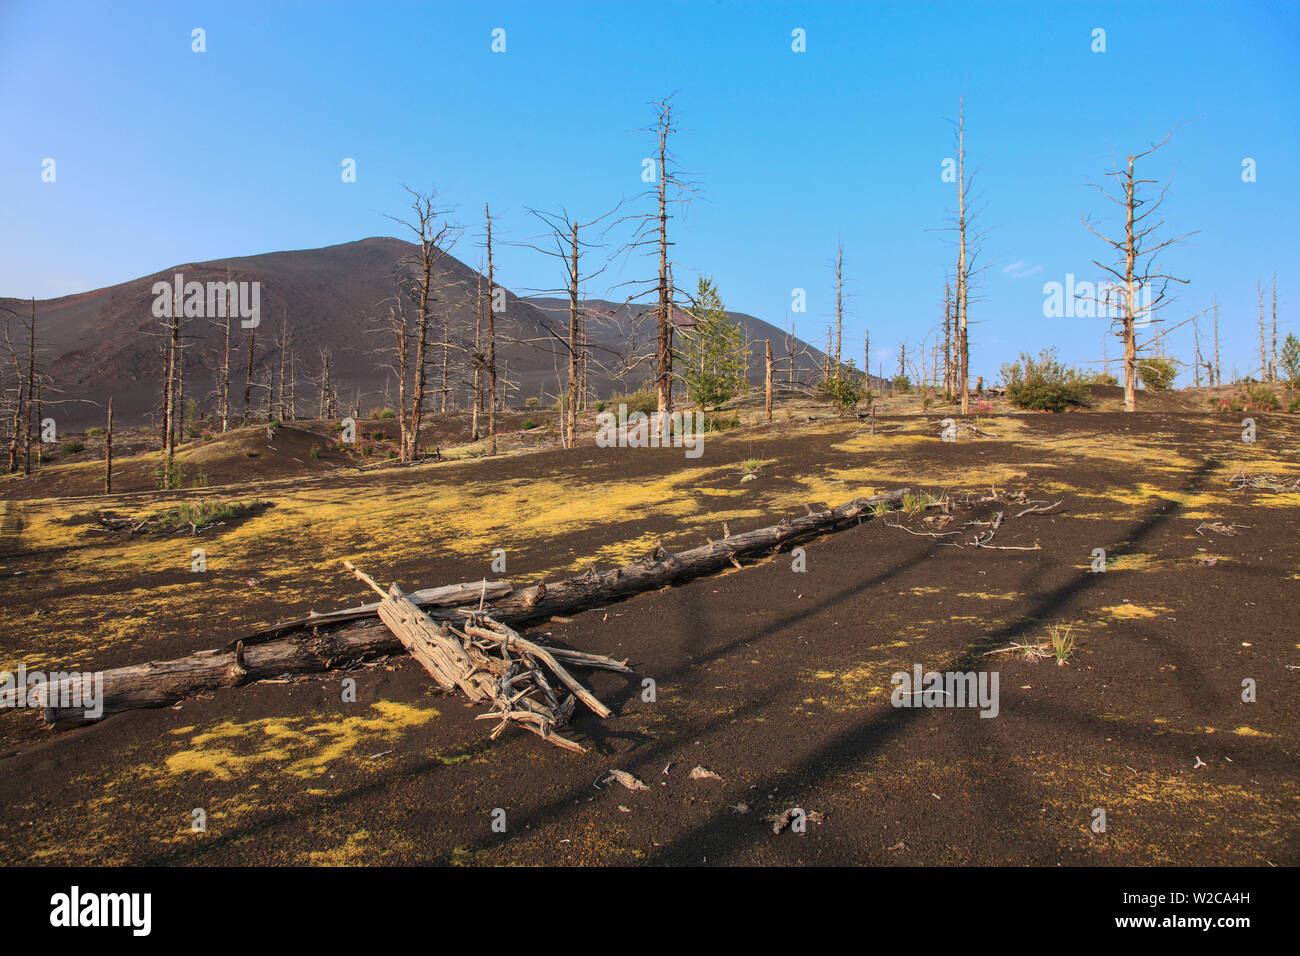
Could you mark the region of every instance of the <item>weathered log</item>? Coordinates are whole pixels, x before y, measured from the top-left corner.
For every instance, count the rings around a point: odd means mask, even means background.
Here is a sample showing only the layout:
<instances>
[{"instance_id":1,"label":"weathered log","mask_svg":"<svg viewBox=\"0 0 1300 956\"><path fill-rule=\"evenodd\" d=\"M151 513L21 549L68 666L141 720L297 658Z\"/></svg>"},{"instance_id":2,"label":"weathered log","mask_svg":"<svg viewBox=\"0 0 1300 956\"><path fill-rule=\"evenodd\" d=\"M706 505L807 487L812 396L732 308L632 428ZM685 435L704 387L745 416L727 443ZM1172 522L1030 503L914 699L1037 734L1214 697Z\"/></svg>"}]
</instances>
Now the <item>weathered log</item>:
<instances>
[{"instance_id":1,"label":"weathered log","mask_svg":"<svg viewBox=\"0 0 1300 956\"><path fill-rule=\"evenodd\" d=\"M509 583L500 581L465 582L464 583L424 589L405 595L416 607L448 607L498 599L513 590ZM376 602L328 613L316 614L275 624L259 630L241 639L246 645L260 643L287 632L376 616L381 602Z\"/></svg>"},{"instance_id":2,"label":"weathered log","mask_svg":"<svg viewBox=\"0 0 1300 956\"><path fill-rule=\"evenodd\" d=\"M300 621L301 630L258 644L246 639L241 650L226 648L203 651L181 658L114 669L103 673L103 714L168 705L198 693L282 675L320 672L404 651L401 641L376 621L352 619L335 631L323 626L322 615ZM665 554L609 571L583 574L566 580L511 590L505 596L487 603L485 610L495 620L515 628L567 614L724 569L741 556L770 552L802 538L834 530L853 520L869 520L876 505L898 506L908 488L866 498L857 498L831 510L814 512L675 554ZM474 611L464 607L426 607L424 613L434 620L462 623ZM49 713L57 725L85 722L81 709L56 709Z\"/></svg>"}]
</instances>

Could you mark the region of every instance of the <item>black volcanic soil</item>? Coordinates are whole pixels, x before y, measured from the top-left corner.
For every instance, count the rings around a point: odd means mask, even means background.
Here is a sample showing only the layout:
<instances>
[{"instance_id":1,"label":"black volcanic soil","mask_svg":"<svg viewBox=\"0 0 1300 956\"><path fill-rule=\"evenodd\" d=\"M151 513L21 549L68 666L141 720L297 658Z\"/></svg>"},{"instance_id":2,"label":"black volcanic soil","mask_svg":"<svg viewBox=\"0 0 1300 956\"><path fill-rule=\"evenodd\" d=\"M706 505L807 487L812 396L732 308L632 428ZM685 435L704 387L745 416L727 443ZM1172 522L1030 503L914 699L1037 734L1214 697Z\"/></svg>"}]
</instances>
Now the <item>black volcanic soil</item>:
<instances>
[{"instance_id":1,"label":"black volcanic soil","mask_svg":"<svg viewBox=\"0 0 1300 956\"><path fill-rule=\"evenodd\" d=\"M594 610L531 631L564 646L630 658L637 678L592 673L588 684L616 713L606 722L580 713L572 730L592 751L570 756L520 731L490 742L478 709L441 694L413 662L401 658L356 672L359 704L339 703L339 674L228 690L169 709L123 714L94 727L46 733L29 712L0 716L0 845L25 861L238 864L349 862L487 864L1300 864L1300 765L1298 757L1300 637L1293 620L1300 558L1300 495L1281 508L1272 492L1243 492L1214 517L1247 527L1235 535L1198 534L1188 497L1208 490L1210 461L1170 475L1151 468L1162 448L1196 456L1222 439L1224 422L1162 413L1087 416L1087 429L1100 439L1121 430L1150 442L1152 460L1061 470L1023 445L975 441L903 445L891 465L1022 463L1031 499L1037 482L1068 480L1076 489L1052 515L1015 517L1016 505L975 504L956 513L961 522L1009 512L992 544L1041 550L958 548L918 517L870 521L806 544L808 572L793 573L789 555ZM294 772L294 752L246 768L232 755L228 774L170 772L159 785L117 777L132 765L160 771L185 748L192 728L263 721L273 751L278 723L301 717L320 734L380 701L438 710L438 716L389 739L331 759L319 775ZM997 669L1001 712L990 720L969 709L901 709L889 705L889 674L917 663L931 670ZM610 484L675 468L681 457L629 451L591 456L579 448L475 463L477 481L545 473ZM788 427L763 439L761 453L793 475L842 454ZM1046 625L1077 622L1080 645L1065 665L988 652L1042 638ZM453 557L436 563L396 565L385 574L412 586L478 577L478 568ZM797 806L825 814L806 834L774 833L761 817ZM535 555L597 552L613 531L537 541ZM219 645L235 634L177 634L160 643L159 657ZM1080 416L1031 416L1025 430L1047 443ZM600 780L614 767L630 771L650 787L639 793ZM1116 490L1145 482L1161 489L1122 509ZM374 475L394 487L426 480L414 469ZM1087 567L1095 548L1106 548L1115 569L1095 575ZM210 807L208 832L189 834L189 813ZM1270 430L1275 453L1295 444L1288 425ZM257 751L259 738L222 744L243 755ZM1258 702L1240 699L1246 677L1258 682ZM506 833L490 828L497 808L505 810ZM1107 811L1105 832L1091 830L1098 808ZM723 780L691 780L697 764ZM1155 558L1125 570L1122 555ZM646 678L657 685L653 703L642 698ZM269 601L267 619L288 616ZM988 491L958 487L957 499ZM111 793L89 785L112 779Z\"/></svg>"}]
</instances>

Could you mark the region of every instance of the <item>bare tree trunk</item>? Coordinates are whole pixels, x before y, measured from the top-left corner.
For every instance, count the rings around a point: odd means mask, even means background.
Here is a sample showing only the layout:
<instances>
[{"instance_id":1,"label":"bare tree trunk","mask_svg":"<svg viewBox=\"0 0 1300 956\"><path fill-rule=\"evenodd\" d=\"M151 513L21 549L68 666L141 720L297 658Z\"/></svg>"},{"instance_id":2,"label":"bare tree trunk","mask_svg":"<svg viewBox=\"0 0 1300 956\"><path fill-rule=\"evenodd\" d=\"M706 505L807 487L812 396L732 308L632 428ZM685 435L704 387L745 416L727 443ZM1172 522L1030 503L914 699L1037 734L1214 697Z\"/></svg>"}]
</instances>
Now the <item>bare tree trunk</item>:
<instances>
[{"instance_id":1,"label":"bare tree trunk","mask_svg":"<svg viewBox=\"0 0 1300 956\"><path fill-rule=\"evenodd\" d=\"M1217 385L1221 385L1221 369L1219 345L1218 322L1218 312L1217 295L1214 300L1213 312L1214 316L1213 326L1214 330L1214 355L1215 353L1213 384Z\"/></svg>"},{"instance_id":2,"label":"bare tree trunk","mask_svg":"<svg viewBox=\"0 0 1300 956\"><path fill-rule=\"evenodd\" d=\"M825 355L824 380L829 381L831 377L831 367L833 343L833 330L832 326L828 324L827 329L827 347Z\"/></svg>"},{"instance_id":3,"label":"bare tree trunk","mask_svg":"<svg viewBox=\"0 0 1300 956\"><path fill-rule=\"evenodd\" d=\"M185 441L185 420L186 412L184 386L184 346L178 337L177 350L177 375L176 388L177 392L176 407L176 419L174 428L175 434L174 444L178 446Z\"/></svg>"},{"instance_id":4,"label":"bare tree trunk","mask_svg":"<svg viewBox=\"0 0 1300 956\"><path fill-rule=\"evenodd\" d=\"M1261 358L1261 369L1260 380L1264 381L1268 379L1268 359L1266 349L1266 345L1264 311L1264 304L1261 284L1257 282L1257 289L1259 297L1259 323Z\"/></svg>"},{"instance_id":5,"label":"bare tree trunk","mask_svg":"<svg viewBox=\"0 0 1300 956\"><path fill-rule=\"evenodd\" d=\"M289 357L290 381L289 404L289 416L290 420L296 420L296 382L295 355L291 350Z\"/></svg>"},{"instance_id":6,"label":"bare tree trunk","mask_svg":"<svg viewBox=\"0 0 1300 956\"><path fill-rule=\"evenodd\" d=\"M1277 382L1277 366L1278 362L1277 349L1277 307L1276 284L1276 273L1273 277L1272 296L1272 359L1270 367L1270 381Z\"/></svg>"},{"instance_id":7,"label":"bare tree trunk","mask_svg":"<svg viewBox=\"0 0 1300 956\"><path fill-rule=\"evenodd\" d=\"M22 424L26 419L25 412L25 407L29 394L29 382L19 373L19 388L12 417L8 461L8 470L11 474L16 471L18 466L18 451L19 437Z\"/></svg>"},{"instance_id":8,"label":"bare tree trunk","mask_svg":"<svg viewBox=\"0 0 1300 956\"><path fill-rule=\"evenodd\" d=\"M953 394L952 327L951 291L949 283L945 283L944 345L944 389L946 397L951 401Z\"/></svg>"},{"instance_id":9,"label":"bare tree trunk","mask_svg":"<svg viewBox=\"0 0 1300 956\"><path fill-rule=\"evenodd\" d=\"M105 494L111 494L112 488L112 450L113 428L113 399L111 395L108 400L107 411L107 419L105 441L105 459L104 490Z\"/></svg>"},{"instance_id":10,"label":"bare tree trunk","mask_svg":"<svg viewBox=\"0 0 1300 956\"><path fill-rule=\"evenodd\" d=\"M576 440L579 354L578 349L578 305L577 301L579 276L578 265L578 225L576 221L571 224L571 250L569 293L569 361L568 406L566 412L567 447L573 448Z\"/></svg>"},{"instance_id":11,"label":"bare tree trunk","mask_svg":"<svg viewBox=\"0 0 1300 956\"><path fill-rule=\"evenodd\" d=\"M671 295L669 291L666 189L667 184L666 165L668 131L671 120L671 107L665 102L661 107L658 124L659 142L658 190L659 248L660 257L658 281L659 298L658 305L658 334L655 369L656 375L657 405L659 413L670 413L672 409L672 344L673 322Z\"/></svg>"},{"instance_id":12,"label":"bare tree trunk","mask_svg":"<svg viewBox=\"0 0 1300 956\"><path fill-rule=\"evenodd\" d=\"M1194 346L1194 355L1195 385L1199 388L1201 384L1202 359L1199 342L1199 329L1197 321L1193 320Z\"/></svg>"},{"instance_id":13,"label":"bare tree trunk","mask_svg":"<svg viewBox=\"0 0 1300 956\"><path fill-rule=\"evenodd\" d=\"M173 423L176 415L174 387L178 355L179 335L179 317L182 306L179 289L174 294L173 315L171 319L168 353L164 414L164 441L165 447L164 462L163 487L169 489L173 487L173 470L175 447Z\"/></svg>"},{"instance_id":14,"label":"bare tree trunk","mask_svg":"<svg viewBox=\"0 0 1300 956\"><path fill-rule=\"evenodd\" d=\"M1136 186L1134 180L1134 158L1131 154L1128 158L1127 175L1125 186L1126 201L1125 252L1125 315L1123 325L1124 347L1124 367L1125 411L1130 412L1135 411L1135 396L1137 376L1135 330L1135 303L1136 299L1135 274L1136 249L1135 234Z\"/></svg>"},{"instance_id":15,"label":"bare tree trunk","mask_svg":"<svg viewBox=\"0 0 1300 956\"><path fill-rule=\"evenodd\" d=\"M834 365L836 376L840 373L842 354L843 287L843 247L841 241L837 247L837 257L835 270L836 284L836 325L835 348L835 361Z\"/></svg>"},{"instance_id":16,"label":"bare tree trunk","mask_svg":"<svg viewBox=\"0 0 1300 956\"><path fill-rule=\"evenodd\" d=\"M580 360L580 385L579 392L580 408L584 413L587 409L589 398L589 366L590 362L586 307L584 302L584 307L579 316L580 326L580 338L579 342Z\"/></svg>"},{"instance_id":17,"label":"bare tree trunk","mask_svg":"<svg viewBox=\"0 0 1300 956\"><path fill-rule=\"evenodd\" d=\"M35 413L34 418L38 434L41 430L42 414L41 396L42 392L42 376L37 375L35 381L34 393ZM38 438L36 445L36 455L38 468L43 464L43 448L44 442L42 438Z\"/></svg>"},{"instance_id":18,"label":"bare tree trunk","mask_svg":"<svg viewBox=\"0 0 1300 956\"><path fill-rule=\"evenodd\" d=\"M229 429L230 409L230 402L231 322L234 306L233 294L231 290L231 275L227 269L226 282L226 292L227 300L224 333L223 354L221 366L220 400L221 410L221 429L224 434Z\"/></svg>"},{"instance_id":19,"label":"bare tree trunk","mask_svg":"<svg viewBox=\"0 0 1300 956\"><path fill-rule=\"evenodd\" d=\"M170 338L164 334L160 339L160 355L162 371L161 378L162 389L160 411L159 449L164 452L167 450L170 431L169 408L169 402L171 394L171 367Z\"/></svg>"},{"instance_id":20,"label":"bare tree trunk","mask_svg":"<svg viewBox=\"0 0 1300 956\"><path fill-rule=\"evenodd\" d=\"M773 403L773 357L771 340L767 339L765 345L765 404L766 420L769 425L772 421Z\"/></svg>"},{"instance_id":21,"label":"bare tree trunk","mask_svg":"<svg viewBox=\"0 0 1300 956\"><path fill-rule=\"evenodd\" d=\"M480 437L480 415L482 408L482 347L481 343L483 308L482 273L476 275L476 318L472 373L473 393L473 405L471 427L471 441L477 441Z\"/></svg>"},{"instance_id":22,"label":"bare tree trunk","mask_svg":"<svg viewBox=\"0 0 1300 956\"><path fill-rule=\"evenodd\" d=\"M331 381L331 351L327 346L321 350L322 364L322 377L319 390L318 411L318 417L323 420L333 417L333 387Z\"/></svg>"},{"instance_id":23,"label":"bare tree trunk","mask_svg":"<svg viewBox=\"0 0 1300 956\"><path fill-rule=\"evenodd\" d=\"M275 417L283 422L287 418L286 397L286 369L288 354L287 315L282 320L282 327L280 341L279 386L279 405Z\"/></svg>"},{"instance_id":24,"label":"bare tree trunk","mask_svg":"<svg viewBox=\"0 0 1300 956\"><path fill-rule=\"evenodd\" d=\"M496 421L497 383L495 325L495 286L491 236L491 219L488 204L485 203L486 233L487 250L489 307L488 312L488 360L489 400L488 404L489 454L497 454Z\"/></svg>"},{"instance_id":25,"label":"bare tree trunk","mask_svg":"<svg viewBox=\"0 0 1300 956\"><path fill-rule=\"evenodd\" d=\"M253 381L253 373L255 357L255 328L249 328L248 353L243 401L243 407L242 424L246 426L250 423L250 414L251 392Z\"/></svg>"},{"instance_id":26,"label":"bare tree trunk","mask_svg":"<svg viewBox=\"0 0 1300 956\"><path fill-rule=\"evenodd\" d=\"M960 395L960 409L962 415L969 414L969 383L968 326L967 306L968 300L967 245L965 203L966 184L964 177L964 100L963 96L959 120L958 177L959 205L959 246L957 302L958 374L958 388Z\"/></svg>"}]
</instances>

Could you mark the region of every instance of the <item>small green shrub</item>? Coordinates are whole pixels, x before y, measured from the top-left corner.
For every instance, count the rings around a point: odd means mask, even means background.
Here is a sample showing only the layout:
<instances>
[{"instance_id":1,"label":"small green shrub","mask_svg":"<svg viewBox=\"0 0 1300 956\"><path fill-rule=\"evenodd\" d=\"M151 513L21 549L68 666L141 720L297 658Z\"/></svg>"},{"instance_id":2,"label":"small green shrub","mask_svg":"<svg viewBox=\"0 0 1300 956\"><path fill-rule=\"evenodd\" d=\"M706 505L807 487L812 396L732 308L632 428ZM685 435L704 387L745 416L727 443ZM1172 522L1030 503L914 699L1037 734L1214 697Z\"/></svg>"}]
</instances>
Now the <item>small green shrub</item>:
<instances>
[{"instance_id":1,"label":"small green shrub","mask_svg":"<svg viewBox=\"0 0 1300 956\"><path fill-rule=\"evenodd\" d=\"M323 450L320 444L313 444L308 452L313 459L320 459L323 455Z\"/></svg>"},{"instance_id":2,"label":"small green shrub","mask_svg":"<svg viewBox=\"0 0 1300 956\"><path fill-rule=\"evenodd\" d=\"M539 398L535 397L529 397L525 402L525 408L532 409L539 408L541 403Z\"/></svg>"},{"instance_id":3,"label":"small green shrub","mask_svg":"<svg viewBox=\"0 0 1300 956\"><path fill-rule=\"evenodd\" d=\"M81 441L72 440L62 444L61 449L64 454L76 454L84 450L84 445Z\"/></svg>"},{"instance_id":4,"label":"small green shrub","mask_svg":"<svg viewBox=\"0 0 1300 956\"><path fill-rule=\"evenodd\" d=\"M1081 379L1085 384L1118 387L1120 382L1115 375L1104 372L1094 372Z\"/></svg>"},{"instance_id":5,"label":"small green shrub","mask_svg":"<svg viewBox=\"0 0 1300 956\"><path fill-rule=\"evenodd\" d=\"M1023 352L1017 362L1004 364L1001 370L1003 380L1006 385L1006 398L1019 408L1060 412L1071 406L1089 407L1092 403L1085 386L1077 372L1057 361L1054 349L1049 348L1042 351L1037 359Z\"/></svg>"},{"instance_id":6,"label":"small green shrub","mask_svg":"<svg viewBox=\"0 0 1300 956\"><path fill-rule=\"evenodd\" d=\"M1170 389L1177 375L1177 367L1175 363L1167 359L1161 358L1145 358L1139 360L1137 370L1138 378L1144 388L1155 391L1161 391Z\"/></svg>"},{"instance_id":7,"label":"small green shrub","mask_svg":"<svg viewBox=\"0 0 1300 956\"><path fill-rule=\"evenodd\" d=\"M705 417L702 430L705 432L716 432L737 427L741 424L739 418Z\"/></svg>"},{"instance_id":8,"label":"small green shrub","mask_svg":"<svg viewBox=\"0 0 1300 956\"><path fill-rule=\"evenodd\" d=\"M840 413L844 413L857 407L864 397L864 386L855 379L845 375L837 375L825 380L820 387L822 392L835 406Z\"/></svg>"},{"instance_id":9,"label":"small green shrub","mask_svg":"<svg viewBox=\"0 0 1300 956\"><path fill-rule=\"evenodd\" d=\"M100 437L106 435L106 428L101 426L95 426L87 429L86 434L89 437Z\"/></svg>"},{"instance_id":10,"label":"small green shrub","mask_svg":"<svg viewBox=\"0 0 1300 956\"><path fill-rule=\"evenodd\" d=\"M1275 391L1267 386L1261 384L1248 387L1246 394L1246 404L1251 410L1268 411L1273 411L1281 409L1281 403Z\"/></svg>"},{"instance_id":11,"label":"small green shrub","mask_svg":"<svg viewBox=\"0 0 1300 956\"><path fill-rule=\"evenodd\" d=\"M642 389L632 393L620 394L612 396L608 406L611 411L617 412L620 405L626 405L628 414L639 411L647 415L652 415L658 411L658 400L657 393L651 389Z\"/></svg>"},{"instance_id":12,"label":"small green shrub","mask_svg":"<svg viewBox=\"0 0 1300 956\"><path fill-rule=\"evenodd\" d=\"M1282 349L1279 361L1280 370L1293 388L1300 387L1300 341L1292 331L1287 336Z\"/></svg>"},{"instance_id":13,"label":"small green shrub","mask_svg":"<svg viewBox=\"0 0 1300 956\"><path fill-rule=\"evenodd\" d=\"M391 408L385 407L374 414L373 418L381 420L396 419L396 412Z\"/></svg>"}]
</instances>

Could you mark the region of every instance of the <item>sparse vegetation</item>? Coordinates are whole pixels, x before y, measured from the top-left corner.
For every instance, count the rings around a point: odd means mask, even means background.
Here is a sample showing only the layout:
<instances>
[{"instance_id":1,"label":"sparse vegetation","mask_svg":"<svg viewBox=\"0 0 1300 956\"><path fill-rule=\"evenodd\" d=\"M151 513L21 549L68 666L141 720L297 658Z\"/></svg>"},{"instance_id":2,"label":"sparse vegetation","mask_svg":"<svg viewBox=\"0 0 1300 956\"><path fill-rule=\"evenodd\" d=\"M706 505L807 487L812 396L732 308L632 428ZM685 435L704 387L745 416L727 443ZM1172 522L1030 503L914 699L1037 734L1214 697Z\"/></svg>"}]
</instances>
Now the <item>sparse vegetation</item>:
<instances>
[{"instance_id":1,"label":"sparse vegetation","mask_svg":"<svg viewBox=\"0 0 1300 956\"><path fill-rule=\"evenodd\" d=\"M654 414L658 409L656 393L650 389L641 389L632 393L617 394L611 397L607 406L610 411L617 412L621 405L626 405L628 415L638 411L648 415Z\"/></svg>"},{"instance_id":2,"label":"sparse vegetation","mask_svg":"<svg viewBox=\"0 0 1300 956\"><path fill-rule=\"evenodd\" d=\"M1063 666L1068 660L1076 648L1076 641L1073 625L1051 625L1048 629L1048 642L1055 656L1058 666Z\"/></svg>"},{"instance_id":3,"label":"sparse vegetation","mask_svg":"<svg viewBox=\"0 0 1300 956\"><path fill-rule=\"evenodd\" d=\"M1007 398L1017 408L1060 412L1071 406L1087 407L1092 404L1083 382L1076 371L1057 361L1055 349L1049 348L1042 351L1037 359L1024 352L1017 362L1004 364L1001 370Z\"/></svg>"},{"instance_id":4,"label":"sparse vegetation","mask_svg":"<svg viewBox=\"0 0 1300 956\"><path fill-rule=\"evenodd\" d=\"M1177 375L1177 365L1172 360L1152 357L1139 360L1138 367L1138 377L1143 387L1153 391L1163 391L1171 388Z\"/></svg>"},{"instance_id":5,"label":"sparse vegetation","mask_svg":"<svg viewBox=\"0 0 1300 956\"><path fill-rule=\"evenodd\" d=\"M864 395L864 387L851 372L854 370L850 361L848 371L833 376L825 380L821 386L821 391L835 406L842 415L856 408L863 399Z\"/></svg>"}]
</instances>

